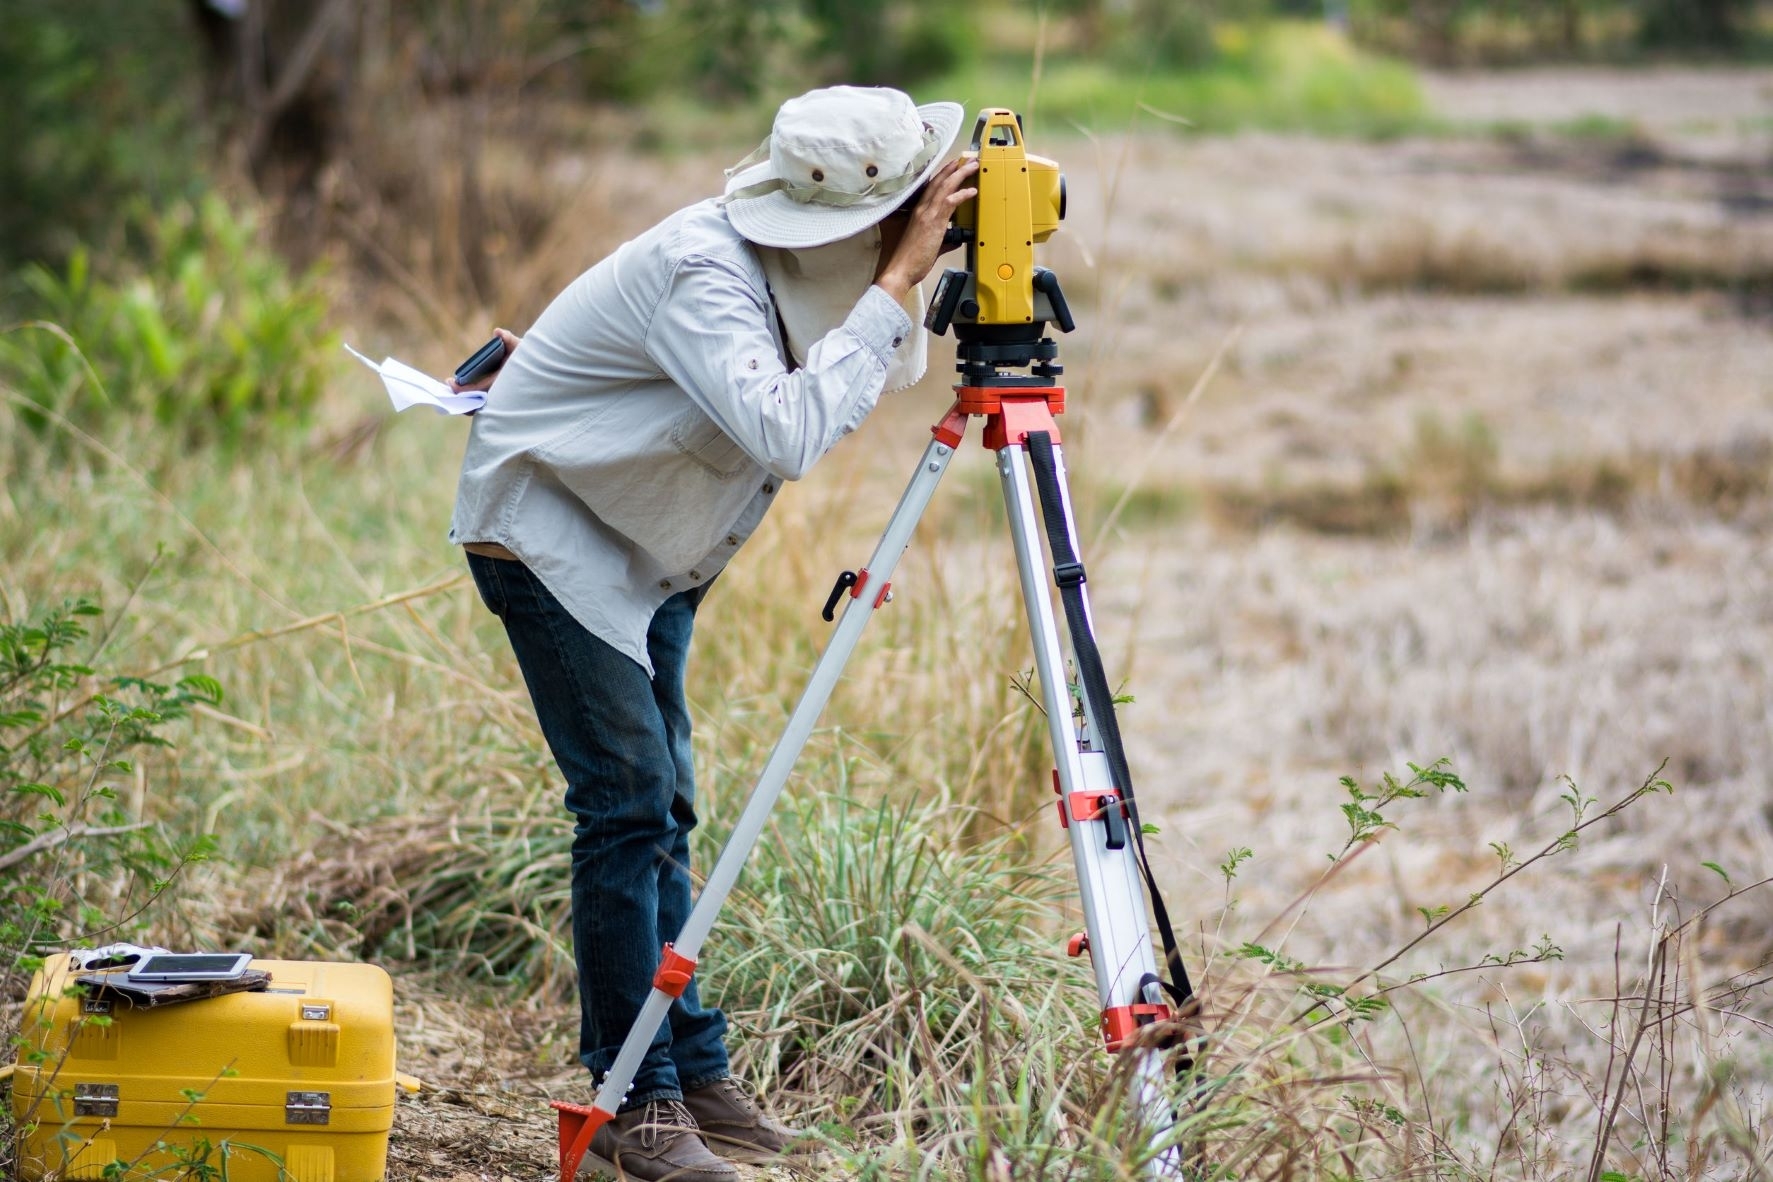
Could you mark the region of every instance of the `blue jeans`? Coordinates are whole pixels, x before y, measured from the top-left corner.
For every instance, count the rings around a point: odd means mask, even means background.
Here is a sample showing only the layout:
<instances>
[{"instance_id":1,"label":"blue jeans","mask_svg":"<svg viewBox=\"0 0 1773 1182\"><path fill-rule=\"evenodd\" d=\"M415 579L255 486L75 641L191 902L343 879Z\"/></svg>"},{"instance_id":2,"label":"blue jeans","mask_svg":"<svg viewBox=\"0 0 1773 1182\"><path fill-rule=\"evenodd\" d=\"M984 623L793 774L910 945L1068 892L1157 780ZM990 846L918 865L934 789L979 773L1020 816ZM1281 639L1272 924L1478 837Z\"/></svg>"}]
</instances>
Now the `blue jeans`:
<instances>
[{"instance_id":1,"label":"blue jeans","mask_svg":"<svg viewBox=\"0 0 1773 1182\"><path fill-rule=\"evenodd\" d=\"M673 595L655 613L646 638L655 676L580 626L524 564L470 554L467 561L483 600L505 626L547 742L567 785L565 804L576 820L572 853L572 927L581 1005L580 1059L597 1080L608 1070L650 991L664 941L675 938L690 914L689 835L696 823L689 720L684 688L688 643L703 587ZM721 1011L702 1008L693 979L654 1038L622 1107L628 1110L655 1099L672 1099L729 1075Z\"/></svg>"}]
</instances>

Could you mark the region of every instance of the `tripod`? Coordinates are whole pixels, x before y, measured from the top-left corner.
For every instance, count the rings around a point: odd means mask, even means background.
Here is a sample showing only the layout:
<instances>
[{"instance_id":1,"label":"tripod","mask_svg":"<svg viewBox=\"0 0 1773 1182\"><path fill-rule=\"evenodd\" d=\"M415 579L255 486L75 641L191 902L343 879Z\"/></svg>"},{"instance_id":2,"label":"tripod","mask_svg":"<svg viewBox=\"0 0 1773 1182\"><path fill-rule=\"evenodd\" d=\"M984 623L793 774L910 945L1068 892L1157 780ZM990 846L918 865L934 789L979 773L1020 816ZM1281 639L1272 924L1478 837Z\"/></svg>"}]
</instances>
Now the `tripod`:
<instances>
[{"instance_id":1,"label":"tripod","mask_svg":"<svg viewBox=\"0 0 1773 1182\"><path fill-rule=\"evenodd\" d=\"M691 980L702 944L734 885L872 612L888 600L892 575L974 415L985 418L983 442L997 457L1054 760L1059 823L1069 834L1086 930L1070 940L1069 953L1092 958L1107 1051L1127 1053L1140 1126L1161 1133L1177 1120L1164 1091L1162 1049L1175 1018L1192 1016L1192 994L1143 853L1140 827L1109 694L1094 643L1059 439L1056 416L1064 410L1064 389L1052 383L1061 371L1043 321L1011 326L959 324L957 401L938 424L866 567L841 575L823 610L828 621L848 593L836 628L680 934L665 946L651 992L590 1107L558 1102L561 1182L570 1182L596 1130L613 1118L667 1012ZM1074 716L1060 636L1041 552L1040 531L1043 518L1053 561L1053 579L1065 604L1075 662L1084 686L1082 720ZM1160 979L1142 886L1151 887L1173 985ZM1180 1177L1184 1153L1172 1144L1155 1153L1146 1170L1154 1177ZM944 315L930 314L936 332L946 328L955 300ZM1070 315L1058 297L1060 326L1070 329Z\"/></svg>"}]
</instances>

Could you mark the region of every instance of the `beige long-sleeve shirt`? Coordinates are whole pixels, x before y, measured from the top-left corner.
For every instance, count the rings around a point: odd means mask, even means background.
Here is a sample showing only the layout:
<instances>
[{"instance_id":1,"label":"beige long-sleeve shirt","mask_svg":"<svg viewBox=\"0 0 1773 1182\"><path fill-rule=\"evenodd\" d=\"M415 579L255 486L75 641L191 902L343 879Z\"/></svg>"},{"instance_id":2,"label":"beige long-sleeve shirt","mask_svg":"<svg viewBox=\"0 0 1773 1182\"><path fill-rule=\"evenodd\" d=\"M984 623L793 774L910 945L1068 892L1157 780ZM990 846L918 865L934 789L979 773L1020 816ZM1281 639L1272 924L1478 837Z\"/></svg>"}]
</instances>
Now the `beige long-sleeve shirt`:
<instances>
[{"instance_id":1,"label":"beige long-sleeve shirt","mask_svg":"<svg viewBox=\"0 0 1773 1182\"><path fill-rule=\"evenodd\" d=\"M712 579L759 524L784 480L797 479L870 412L879 398L891 358L914 328L905 310L881 288L869 286L846 319L809 349L805 365L789 370L778 320L758 256L711 199L681 211L622 247L575 280L545 310L501 371L471 427L450 534L451 542L500 544L531 568L560 602L587 629L652 672L644 641L651 616L668 596Z\"/></svg>"}]
</instances>

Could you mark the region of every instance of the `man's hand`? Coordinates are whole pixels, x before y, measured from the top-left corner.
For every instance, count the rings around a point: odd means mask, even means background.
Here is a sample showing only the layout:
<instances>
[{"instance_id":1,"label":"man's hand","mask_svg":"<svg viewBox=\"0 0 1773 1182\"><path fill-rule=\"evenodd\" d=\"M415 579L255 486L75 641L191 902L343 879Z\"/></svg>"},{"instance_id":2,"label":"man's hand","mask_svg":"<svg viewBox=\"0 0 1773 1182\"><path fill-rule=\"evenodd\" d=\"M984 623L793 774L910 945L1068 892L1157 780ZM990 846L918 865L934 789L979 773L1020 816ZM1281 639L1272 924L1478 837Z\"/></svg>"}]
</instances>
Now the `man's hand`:
<instances>
[{"instance_id":1,"label":"man's hand","mask_svg":"<svg viewBox=\"0 0 1773 1182\"><path fill-rule=\"evenodd\" d=\"M459 385L452 378L448 383L452 391L458 393L470 391L485 391L489 389L500 372L496 371L470 385L465 386ZM507 353L501 365L508 364L512 355L516 351L521 339L513 333L503 328L495 328L496 335L505 342Z\"/></svg>"},{"instance_id":2,"label":"man's hand","mask_svg":"<svg viewBox=\"0 0 1773 1182\"><path fill-rule=\"evenodd\" d=\"M978 160L962 157L947 163L928 181L920 198L910 212L896 243L890 240L890 229L883 223L882 264L874 282L901 304L907 293L929 273L942 250L943 237L956 209L979 194L976 187L962 187L978 170ZM889 217L889 222L902 220Z\"/></svg>"}]
</instances>

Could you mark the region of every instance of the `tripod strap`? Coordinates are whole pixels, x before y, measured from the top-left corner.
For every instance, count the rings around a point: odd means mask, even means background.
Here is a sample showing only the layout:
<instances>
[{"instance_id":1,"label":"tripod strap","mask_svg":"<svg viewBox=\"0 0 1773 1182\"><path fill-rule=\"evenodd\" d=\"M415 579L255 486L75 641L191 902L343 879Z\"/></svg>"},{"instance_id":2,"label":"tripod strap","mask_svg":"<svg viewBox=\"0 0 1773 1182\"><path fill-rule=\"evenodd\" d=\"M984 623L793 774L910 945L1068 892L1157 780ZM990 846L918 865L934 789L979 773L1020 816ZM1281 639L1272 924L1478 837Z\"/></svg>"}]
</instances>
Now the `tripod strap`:
<instances>
[{"instance_id":1,"label":"tripod strap","mask_svg":"<svg viewBox=\"0 0 1773 1182\"><path fill-rule=\"evenodd\" d=\"M1164 950L1169 982L1160 982L1183 1019L1192 1012L1193 992L1165 905L1147 858L1130 772L1125 756L1111 693L1087 613L1082 586L1085 580L1084 567L1077 557L1061 493L1052 443L1047 432L1029 432L1025 438L1032 464L1054 567L1053 572L1062 598L1079 676L1118 790L1125 804L1140 868Z\"/></svg>"}]
</instances>

